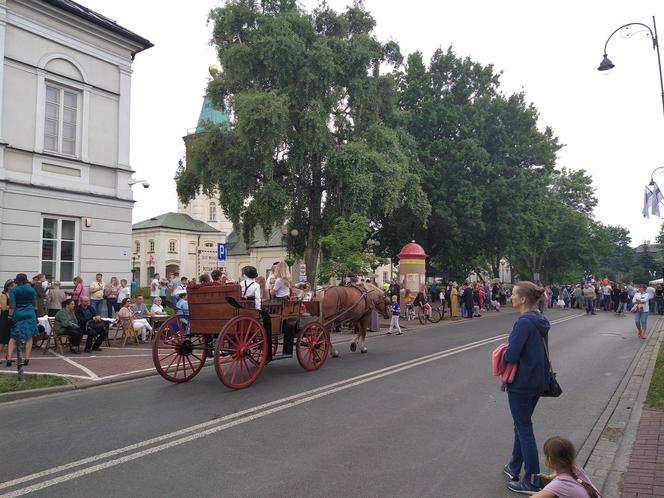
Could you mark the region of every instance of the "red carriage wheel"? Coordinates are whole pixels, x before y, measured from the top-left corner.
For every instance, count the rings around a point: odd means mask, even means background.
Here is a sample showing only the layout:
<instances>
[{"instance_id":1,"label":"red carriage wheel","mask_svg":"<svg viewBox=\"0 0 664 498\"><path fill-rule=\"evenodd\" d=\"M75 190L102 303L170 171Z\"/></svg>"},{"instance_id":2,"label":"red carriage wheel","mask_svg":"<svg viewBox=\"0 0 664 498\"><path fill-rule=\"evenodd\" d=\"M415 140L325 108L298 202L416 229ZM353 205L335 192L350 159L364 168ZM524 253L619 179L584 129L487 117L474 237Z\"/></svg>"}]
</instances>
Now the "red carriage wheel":
<instances>
[{"instance_id":1,"label":"red carriage wheel","mask_svg":"<svg viewBox=\"0 0 664 498\"><path fill-rule=\"evenodd\" d=\"M308 370L317 370L325 361L329 351L329 341L327 333L324 327L319 322L313 322L309 324L299 333L296 344L296 352L297 358L301 366Z\"/></svg>"},{"instance_id":2,"label":"red carriage wheel","mask_svg":"<svg viewBox=\"0 0 664 498\"><path fill-rule=\"evenodd\" d=\"M228 322L219 335L215 351L215 369L220 380L229 388L240 389L250 386L260 374L265 363L267 354L267 337L262 324L255 318L248 316L237 316Z\"/></svg>"},{"instance_id":3,"label":"red carriage wheel","mask_svg":"<svg viewBox=\"0 0 664 498\"><path fill-rule=\"evenodd\" d=\"M181 316L174 316L165 321L157 332L152 352L154 365L160 375L169 382L180 383L187 382L197 375L204 365L207 357L207 347L204 335L191 335L187 317Z\"/></svg>"}]
</instances>

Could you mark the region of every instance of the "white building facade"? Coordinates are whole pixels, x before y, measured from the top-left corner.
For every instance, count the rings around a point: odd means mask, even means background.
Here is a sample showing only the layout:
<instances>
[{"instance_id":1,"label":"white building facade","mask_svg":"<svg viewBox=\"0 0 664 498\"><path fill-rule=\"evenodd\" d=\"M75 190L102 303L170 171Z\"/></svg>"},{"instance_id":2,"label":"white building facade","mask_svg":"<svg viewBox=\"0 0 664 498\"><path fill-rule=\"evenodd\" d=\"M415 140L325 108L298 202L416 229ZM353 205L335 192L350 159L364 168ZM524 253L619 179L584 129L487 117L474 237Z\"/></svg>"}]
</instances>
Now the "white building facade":
<instances>
[{"instance_id":1,"label":"white building facade","mask_svg":"<svg viewBox=\"0 0 664 498\"><path fill-rule=\"evenodd\" d=\"M131 220L133 201L129 180L133 172L130 165L130 131L131 65L136 54L152 46L149 41L96 13L68 0L0 0L0 174L0 280L4 281L20 272L28 274L46 273L68 285L77 274L86 282L93 281L95 272L129 278L131 266Z\"/></svg>"},{"instance_id":2,"label":"white building facade","mask_svg":"<svg viewBox=\"0 0 664 498\"><path fill-rule=\"evenodd\" d=\"M180 213L166 213L132 225L132 257L134 277L140 286L147 286L156 272L162 277L166 277L172 272L192 279L217 267L217 244L223 242L221 233L215 228L186 214Z\"/></svg>"}]
</instances>

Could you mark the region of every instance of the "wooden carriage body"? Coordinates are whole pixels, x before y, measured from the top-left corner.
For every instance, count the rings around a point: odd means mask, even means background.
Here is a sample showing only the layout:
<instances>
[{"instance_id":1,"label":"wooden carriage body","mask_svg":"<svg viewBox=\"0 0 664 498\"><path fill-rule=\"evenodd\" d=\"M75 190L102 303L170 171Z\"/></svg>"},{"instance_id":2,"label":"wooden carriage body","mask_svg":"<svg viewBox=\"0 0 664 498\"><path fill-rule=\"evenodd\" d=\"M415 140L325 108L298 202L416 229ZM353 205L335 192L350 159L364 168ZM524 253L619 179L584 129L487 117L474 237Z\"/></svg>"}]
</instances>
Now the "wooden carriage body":
<instances>
[{"instance_id":1,"label":"wooden carriage body","mask_svg":"<svg viewBox=\"0 0 664 498\"><path fill-rule=\"evenodd\" d=\"M188 288L188 295L190 330L192 334L212 334L217 335L230 320L239 315L259 317L259 312L255 309L254 300L241 300L241 289L239 284L227 284L225 285L210 285ZM303 326L313 321L320 321L320 301L305 302L277 300L262 300L262 307L270 316L272 336L276 337L281 334L283 322L287 319L297 319ZM241 310L226 301L226 297L231 297L243 306Z\"/></svg>"}]
</instances>

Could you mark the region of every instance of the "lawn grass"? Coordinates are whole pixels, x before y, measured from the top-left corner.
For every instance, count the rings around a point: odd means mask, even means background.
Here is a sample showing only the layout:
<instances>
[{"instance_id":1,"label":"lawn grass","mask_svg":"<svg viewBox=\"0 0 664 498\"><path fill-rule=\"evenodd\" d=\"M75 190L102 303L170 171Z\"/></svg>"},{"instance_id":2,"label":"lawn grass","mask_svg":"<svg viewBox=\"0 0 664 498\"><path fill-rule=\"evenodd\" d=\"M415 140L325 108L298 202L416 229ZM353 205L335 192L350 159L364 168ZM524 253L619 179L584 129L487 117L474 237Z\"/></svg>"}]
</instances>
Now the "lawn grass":
<instances>
[{"instance_id":1,"label":"lawn grass","mask_svg":"<svg viewBox=\"0 0 664 498\"><path fill-rule=\"evenodd\" d=\"M655 407L664 408L664 346L660 346L660 348L657 359L647 397L646 402L649 406Z\"/></svg>"},{"instance_id":2,"label":"lawn grass","mask_svg":"<svg viewBox=\"0 0 664 498\"><path fill-rule=\"evenodd\" d=\"M0 377L0 393L14 392L19 391L43 388L64 385L68 383L64 378L50 375L25 374L25 384L19 384L17 378L16 374L3 374Z\"/></svg>"}]
</instances>

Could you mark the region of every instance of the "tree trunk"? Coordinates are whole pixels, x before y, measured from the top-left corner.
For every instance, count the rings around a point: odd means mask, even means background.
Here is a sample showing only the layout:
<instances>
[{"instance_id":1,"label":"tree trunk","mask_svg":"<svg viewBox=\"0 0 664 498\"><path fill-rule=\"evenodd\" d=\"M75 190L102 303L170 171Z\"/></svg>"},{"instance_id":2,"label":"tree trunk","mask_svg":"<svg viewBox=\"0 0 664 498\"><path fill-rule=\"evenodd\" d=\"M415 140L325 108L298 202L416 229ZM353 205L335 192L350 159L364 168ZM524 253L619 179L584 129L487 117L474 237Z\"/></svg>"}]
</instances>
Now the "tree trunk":
<instances>
[{"instance_id":1,"label":"tree trunk","mask_svg":"<svg viewBox=\"0 0 664 498\"><path fill-rule=\"evenodd\" d=\"M317 241L310 238L305 249L304 260L306 267L307 280L314 290L317 283L317 268L320 252L320 247Z\"/></svg>"},{"instance_id":2,"label":"tree trunk","mask_svg":"<svg viewBox=\"0 0 664 498\"><path fill-rule=\"evenodd\" d=\"M491 264L492 268L493 278L500 278L500 259L502 259L498 256L494 257L496 258L492 258Z\"/></svg>"}]
</instances>

